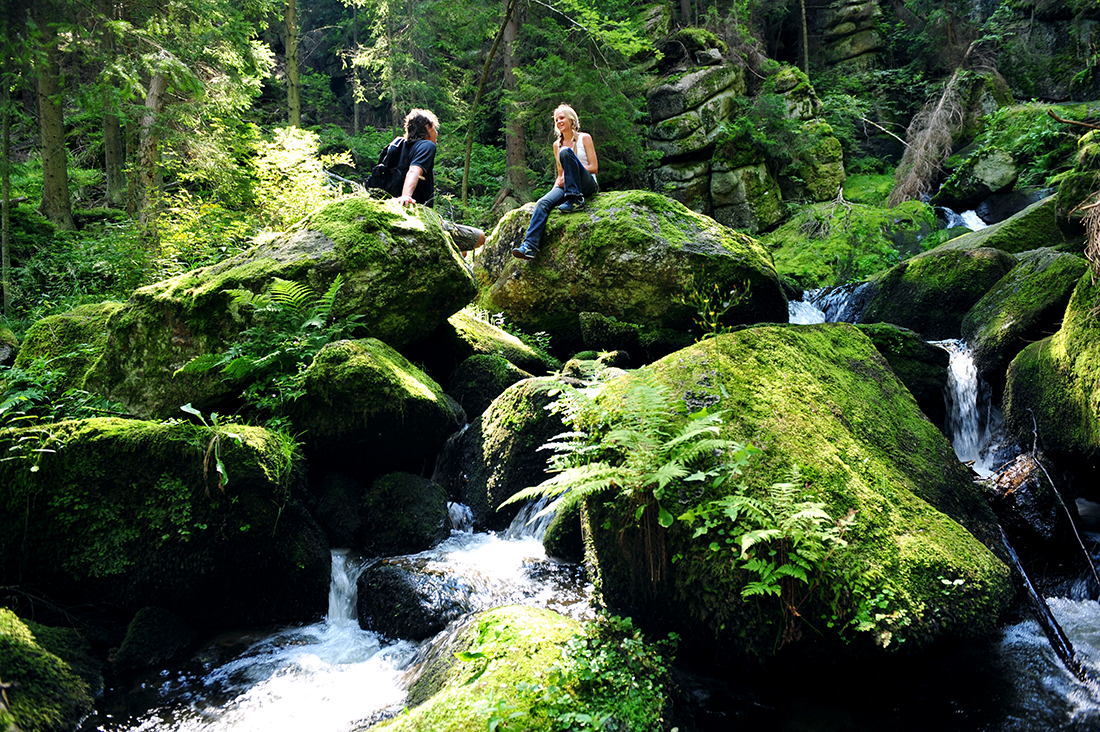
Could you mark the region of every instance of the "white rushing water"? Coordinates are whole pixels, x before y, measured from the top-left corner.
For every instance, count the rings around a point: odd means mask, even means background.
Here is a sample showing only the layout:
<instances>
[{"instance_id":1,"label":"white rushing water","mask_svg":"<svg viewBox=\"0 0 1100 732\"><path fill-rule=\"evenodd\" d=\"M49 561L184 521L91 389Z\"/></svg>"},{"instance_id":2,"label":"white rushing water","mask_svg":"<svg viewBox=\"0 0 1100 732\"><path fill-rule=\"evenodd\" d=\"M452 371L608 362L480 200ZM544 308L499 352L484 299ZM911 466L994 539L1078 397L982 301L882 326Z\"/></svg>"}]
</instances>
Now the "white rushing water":
<instances>
[{"instance_id":1,"label":"white rushing water","mask_svg":"<svg viewBox=\"0 0 1100 732\"><path fill-rule=\"evenodd\" d=\"M1002 411L993 402L990 388L981 380L973 361L972 353L964 342L958 340L930 341L950 354L947 389L945 395L947 414L947 428L958 459L965 463L972 463L973 470L981 477L988 477L1014 456L1014 448L1006 433Z\"/></svg>"},{"instance_id":2,"label":"white rushing water","mask_svg":"<svg viewBox=\"0 0 1100 732\"><path fill-rule=\"evenodd\" d=\"M788 305L789 318L789 322L793 324L813 324L826 322L826 318L825 313L812 302L800 301L790 301Z\"/></svg>"},{"instance_id":3,"label":"white rushing water","mask_svg":"<svg viewBox=\"0 0 1100 732\"><path fill-rule=\"evenodd\" d=\"M974 231L983 229L988 226L978 215L974 210L969 210L965 211L960 214L955 212L949 208L943 207L943 211L946 218L946 223L945 228L965 227Z\"/></svg>"},{"instance_id":4,"label":"white rushing water","mask_svg":"<svg viewBox=\"0 0 1100 732\"><path fill-rule=\"evenodd\" d=\"M357 580L368 564L345 550L333 551L328 614L323 622L269 634L228 634L217 638L188 662L142 682L133 694L148 699L146 709L129 716L101 713L81 729L113 732L346 732L399 711L406 695L400 680L422 644L403 641L388 643L375 633L360 628L357 615ZM447 540L427 552L384 560L420 571L446 574L462 590L464 601L474 610L515 603L548 607L577 618L592 618L591 586L579 581L580 568L548 560L540 540L545 523L527 523L533 511L524 512L504 535L469 532L470 509L454 503L448 508L453 522L466 528L453 531Z\"/></svg>"}]
</instances>

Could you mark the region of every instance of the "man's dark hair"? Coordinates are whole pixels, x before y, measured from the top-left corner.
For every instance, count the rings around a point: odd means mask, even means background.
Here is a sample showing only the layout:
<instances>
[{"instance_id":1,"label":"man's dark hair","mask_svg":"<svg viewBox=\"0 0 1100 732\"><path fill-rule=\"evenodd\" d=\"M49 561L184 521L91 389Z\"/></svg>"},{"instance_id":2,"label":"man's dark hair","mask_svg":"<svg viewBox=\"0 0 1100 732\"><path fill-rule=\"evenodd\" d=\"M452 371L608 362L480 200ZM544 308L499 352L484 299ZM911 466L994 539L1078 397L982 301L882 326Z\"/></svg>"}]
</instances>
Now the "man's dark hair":
<instances>
[{"instance_id":1,"label":"man's dark hair","mask_svg":"<svg viewBox=\"0 0 1100 732\"><path fill-rule=\"evenodd\" d=\"M438 129L439 124L437 119L433 112L423 109L413 109L406 116L404 122L406 140L410 142L427 139L429 138L428 131L429 126Z\"/></svg>"}]
</instances>

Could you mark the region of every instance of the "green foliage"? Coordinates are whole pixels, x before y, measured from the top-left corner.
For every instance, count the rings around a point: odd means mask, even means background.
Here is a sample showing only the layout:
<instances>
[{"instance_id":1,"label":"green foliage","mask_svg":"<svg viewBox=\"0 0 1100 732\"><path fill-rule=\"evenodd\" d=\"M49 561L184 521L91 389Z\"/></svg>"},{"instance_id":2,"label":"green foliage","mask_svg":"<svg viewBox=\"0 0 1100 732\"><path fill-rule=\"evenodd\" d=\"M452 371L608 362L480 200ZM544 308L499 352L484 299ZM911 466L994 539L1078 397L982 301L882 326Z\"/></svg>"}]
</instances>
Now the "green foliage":
<instances>
[{"instance_id":1,"label":"green foliage","mask_svg":"<svg viewBox=\"0 0 1100 732\"><path fill-rule=\"evenodd\" d=\"M752 159L764 159L774 176L793 176L802 165L812 164L819 148L819 139L828 128L824 126L806 127L803 122L789 118L786 100L781 94L762 93L754 97L740 97L735 100L735 107L729 119L720 123L715 155L736 166L747 164Z\"/></svg>"},{"instance_id":2,"label":"green foliage","mask_svg":"<svg viewBox=\"0 0 1100 732\"><path fill-rule=\"evenodd\" d=\"M963 154L949 161L954 169L945 186L958 181L958 177L966 173L974 162L996 148L1011 153L1019 171L1017 186L1049 186L1053 177L1072 168L1078 140L1084 128L1057 122L1047 112L1052 111L1060 117L1078 121L1089 119L1093 116L1088 105L1052 105L1033 102L999 109L987 117L984 129Z\"/></svg>"},{"instance_id":3,"label":"green foliage","mask_svg":"<svg viewBox=\"0 0 1100 732\"><path fill-rule=\"evenodd\" d=\"M324 173L325 165L338 161L350 162L350 158L343 154L327 161L318 154L319 141L315 133L293 127L275 129L271 140L258 142L258 154L254 163L258 182L256 186L256 200L267 226L275 230L284 230L299 221L319 206L340 196L342 192L340 188L329 183Z\"/></svg>"},{"instance_id":4,"label":"green foliage","mask_svg":"<svg viewBox=\"0 0 1100 732\"><path fill-rule=\"evenodd\" d=\"M547 719L547 729L575 732L615 730L626 732L647 732L661 728L661 712L669 705L668 670L678 639L673 633L665 642L651 643L633 624L630 618L602 615L566 642L560 662L550 667L537 683L520 683L521 703L509 704L502 700L488 699L483 703L490 711L488 729L503 732L530 728L531 719Z\"/></svg>"},{"instance_id":5,"label":"green foliage","mask_svg":"<svg viewBox=\"0 0 1100 732\"><path fill-rule=\"evenodd\" d=\"M610 499L625 499L633 512L633 519L646 536L648 574L655 585L665 564L663 533L675 520L665 506L683 490L685 481L710 474L699 469L717 454L737 454L743 447L719 436L722 414L696 411L678 428L670 390L649 376L633 380L619 400L597 401L568 385L551 407L572 430L558 435L540 448L554 451L548 471L554 475L540 484L518 491L501 505L542 497L553 499L537 516L564 509L587 497L610 493Z\"/></svg>"},{"instance_id":6,"label":"green foliage","mask_svg":"<svg viewBox=\"0 0 1100 732\"><path fill-rule=\"evenodd\" d=\"M337 275L329 289L318 297L308 286L276 278L266 293L256 294L246 290L228 290L233 297L231 306L251 311L255 316L255 324L243 332L239 340L222 353L196 357L179 371L200 373L218 369L228 381L244 384L243 396L246 404L268 418L276 418L268 425L277 426L281 423L277 415L281 408L302 394L301 375L319 350L328 343L346 336L354 328L359 316L336 320L332 315L336 296L343 283L342 275Z\"/></svg>"},{"instance_id":7,"label":"green foliage","mask_svg":"<svg viewBox=\"0 0 1100 732\"><path fill-rule=\"evenodd\" d=\"M689 294L678 298L680 302L692 308L696 314L694 321L703 333L702 339L714 338L732 329L723 324L723 318L730 310L742 302L749 292L749 283L744 283L740 289L735 288L724 293L718 284L714 283L711 289L705 287L696 287L693 272L686 288Z\"/></svg>"},{"instance_id":8,"label":"green foliage","mask_svg":"<svg viewBox=\"0 0 1100 732\"><path fill-rule=\"evenodd\" d=\"M170 275L213 264L242 252L249 244L249 240L256 232L250 219L242 213L229 210L216 199L192 194L185 189L170 196L157 224L160 241L161 256L165 263L165 274Z\"/></svg>"},{"instance_id":9,"label":"green foliage","mask_svg":"<svg viewBox=\"0 0 1100 732\"><path fill-rule=\"evenodd\" d=\"M537 353L544 362L550 363L555 361L550 354L551 338L549 334L544 331L539 331L533 334L526 333L523 329L509 321L503 312L498 312L491 315L475 313L473 317L477 317L514 336Z\"/></svg>"},{"instance_id":10,"label":"green foliage","mask_svg":"<svg viewBox=\"0 0 1100 732\"><path fill-rule=\"evenodd\" d=\"M742 597L769 596L780 598L783 614L782 633L778 642L779 647L799 637L799 610L817 587L822 583L835 582L836 573L830 563L837 551L848 545L842 536L854 521L854 511L836 521L825 510L825 504L802 492L802 481L796 473L791 482L773 484L762 496L752 496L743 486L736 491L685 512L678 518L691 525L701 521L692 537L713 536L709 548L714 552L729 548L735 555L734 565L757 577L742 587Z\"/></svg>"},{"instance_id":11,"label":"green foliage","mask_svg":"<svg viewBox=\"0 0 1100 732\"><path fill-rule=\"evenodd\" d=\"M64 387L68 374L52 366L57 362L66 360L78 354L66 354L52 358L40 357L23 366L0 367L0 461L19 459L28 461L30 472L37 472L42 455L54 450L44 447L51 439L51 425L64 420L126 414L125 408L119 404L81 389ZM86 349L94 351L93 347L85 345Z\"/></svg>"}]
</instances>

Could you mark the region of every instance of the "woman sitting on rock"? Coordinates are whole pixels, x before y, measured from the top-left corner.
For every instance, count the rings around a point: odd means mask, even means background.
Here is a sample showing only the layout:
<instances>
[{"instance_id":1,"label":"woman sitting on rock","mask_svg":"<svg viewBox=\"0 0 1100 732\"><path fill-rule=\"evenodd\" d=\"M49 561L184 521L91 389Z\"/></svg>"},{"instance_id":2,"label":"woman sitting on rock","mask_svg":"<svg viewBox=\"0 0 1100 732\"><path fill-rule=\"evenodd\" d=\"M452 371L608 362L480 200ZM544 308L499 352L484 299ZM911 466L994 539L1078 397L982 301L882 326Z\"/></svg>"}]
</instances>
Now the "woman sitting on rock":
<instances>
[{"instance_id":1,"label":"woman sitting on rock","mask_svg":"<svg viewBox=\"0 0 1100 732\"><path fill-rule=\"evenodd\" d=\"M592 196L599 190L595 176L598 170L598 160L591 135L580 131L580 123L576 112L569 105L561 105L552 112L557 135L553 146L558 172L554 187L538 201L522 244L511 251L516 258L531 260L538 254L539 244L551 210L555 205L563 214L583 210L585 206L585 196Z\"/></svg>"}]
</instances>

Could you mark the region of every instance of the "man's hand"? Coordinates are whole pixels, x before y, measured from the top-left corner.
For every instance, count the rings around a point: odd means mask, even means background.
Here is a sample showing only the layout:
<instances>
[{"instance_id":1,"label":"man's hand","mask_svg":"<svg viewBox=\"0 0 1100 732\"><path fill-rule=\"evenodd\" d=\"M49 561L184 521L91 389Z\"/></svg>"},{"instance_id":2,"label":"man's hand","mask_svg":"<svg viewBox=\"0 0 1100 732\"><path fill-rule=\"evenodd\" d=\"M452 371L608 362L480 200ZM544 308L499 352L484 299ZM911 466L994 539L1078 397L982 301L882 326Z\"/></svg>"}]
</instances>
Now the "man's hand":
<instances>
[{"instance_id":1,"label":"man's hand","mask_svg":"<svg viewBox=\"0 0 1100 732\"><path fill-rule=\"evenodd\" d=\"M407 207L416 203L411 195L400 195L396 200L403 205L401 206Z\"/></svg>"}]
</instances>

